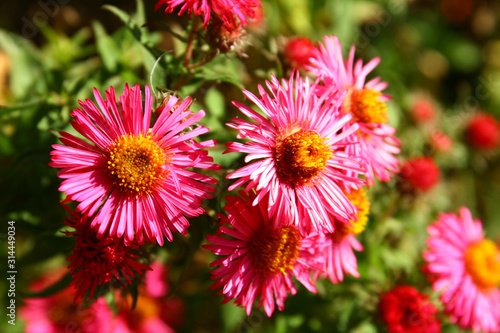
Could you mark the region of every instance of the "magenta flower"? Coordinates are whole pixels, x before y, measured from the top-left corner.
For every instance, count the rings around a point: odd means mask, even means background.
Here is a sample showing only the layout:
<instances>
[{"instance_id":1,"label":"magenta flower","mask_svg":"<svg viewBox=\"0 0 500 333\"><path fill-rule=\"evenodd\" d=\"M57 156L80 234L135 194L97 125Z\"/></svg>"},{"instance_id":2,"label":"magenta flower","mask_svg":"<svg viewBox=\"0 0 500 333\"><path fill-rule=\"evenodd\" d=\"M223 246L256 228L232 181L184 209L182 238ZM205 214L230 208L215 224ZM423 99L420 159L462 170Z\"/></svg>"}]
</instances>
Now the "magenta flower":
<instances>
[{"instance_id":1,"label":"magenta flower","mask_svg":"<svg viewBox=\"0 0 500 333\"><path fill-rule=\"evenodd\" d=\"M70 122L74 129L93 144L61 131L61 140L65 145L53 145L51 167L62 168L57 175L64 180L58 190L66 192L68 199L79 202L77 210L87 217L95 214L91 227L97 229L98 238L108 233L111 237L125 237L126 241L144 242L144 239L163 245L163 236L172 241L172 232L177 231L185 235L189 224L185 216L191 217L205 213L200 206L202 199L212 197L206 192L213 192L213 187L205 183L216 184L216 179L193 172L188 168L218 169L204 149L215 144L213 140L197 143L192 138L210 131L202 126L189 130L190 126L196 123L206 114L202 111L195 113L186 109L192 101L188 97L178 106L176 97L171 97L155 123L151 126L151 119L153 100L150 90L146 85L145 107L143 111L141 91L139 85L131 89L126 85L118 105L113 87L107 92L105 101L95 88L94 92L99 108L90 100L80 101L81 109L74 110L71 115L76 119Z\"/></svg>"},{"instance_id":2,"label":"magenta flower","mask_svg":"<svg viewBox=\"0 0 500 333\"><path fill-rule=\"evenodd\" d=\"M354 250L359 252L363 250L362 244L357 240L355 236L363 232L368 221L368 217L370 204L365 190L362 188L358 190L354 190L347 194L348 198L356 207L358 211L356 215L356 219L352 220L347 223L336 222L336 229L334 233L328 233L324 235L325 241L325 245L322 250L318 255L324 257L324 264L321 270L315 273L315 279L320 276L329 277L332 283L338 283L344 281L344 274L353 276L357 278L360 277L357 266L357 259Z\"/></svg>"},{"instance_id":3,"label":"magenta flower","mask_svg":"<svg viewBox=\"0 0 500 333\"><path fill-rule=\"evenodd\" d=\"M355 141L353 134L358 128L356 124L348 125L351 115L340 116L338 110L340 97L333 86L318 98L315 94L316 85L293 74L288 81L284 80L280 83L273 75L271 82L266 82L270 95L259 84L260 99L245 89L244 94L263 112L265 116L241 103L233 102L241 112L255 122L235 118L228 126L239 130L238 139L244 138L250 140L245 143L232 142L227 144L229 149L224 153L235 152L248 153L244 161L258 160L228 175L229 179L239 179L229 187L230 191L248 182L246 190L255 187L258 194L254 201L254 206L268 194L268 202L269 216L275 216L275 221L292 221L306 235L312 230L320 232L334 232L334 223L328 216L333 215L336 219L346 222L355 218L356 208L344 194L343 189L357 188L364 182L356 176L364 172L360 159L345 152L347 147Z\"/></svg>"},{"instance_id":4,"label":"magenta flower","mask_svg":"<svg viewBox=\"0 0 500 333\"><path fill-rule=\"evenodd\" d=\"M166 4L165 13L172 13L176 7L180 6L179 15L181 15L187 11L190 16L203 16L204 25L204 29L206 29L210 20L212 12L228 27L235 27L238 25L248 24L247 18L254 18L257 8L260 8L260 0L159 0L155 7L155 11Z\"/></svg>"},{"instance_id":5,"label":"magenta flower","mask_svg":"<svg viewBox=\"0 0 500 333\"><path fill-rule=\"evenodd\" d=\"M391 172L398 172L399 163L394 155L399 153L399 140L394 136L396 129L384 123L388 120L386 102L390 97L380 92L387 87L387 82L381 82L379 76L365 83L366 77L380 62L380 58L374 58L364 66L360 59L354 64L355 47L351 48L348 59L344 62L340 43L336 36L324 36L324 45L319 42L320 48L315 50L314 55L310 60L309 70L322 80L324 87L321 91L333 85L347 90L347 94L343 102L342 109L345 114L352 114L351 123L360 125L357 134L359 141L359 145L352 145L348 147L349 152L366 159L367 165L366 177L369 185L373 185L375 176L382 181L389 181L391 177Z\"/></svg>"},{"instance_id":6,"label":"magenta flower","mask_svg":"<svg viewBox=\"0 0 500 333\"><path fill-rule=\"evenodd\" d=\"M293 276L312 292L317 292L310 278L312 270L321 268L321 256L316 255L323 245L322 238L316 234L304 238L294 226L285 226L275 221L275 217L269 218L267 212L267 197L257 205L251 205L257 195L252 191L248 194L240 192L241 197L228 197L225 209L229 216L219 214L220 220L220 227L216 235L208 235L207 240L214 244L202 246L223 257L214 261L210 267L217 267L212 273L212 279L218 280L211 289L223 288L218 293L224 295L224 304L234 299L234 304L241 306L250 314L254 301L259 299L258 308L263 306L267 315L271 316L275 307L275 301L280 311L284 309L284 301L289 293L294 295L297 291L292 280Z\"/></svg>"},{"instance_id":7,"label":"magenta flower","mask_svg":"<svg viewBox=\"0 0 500 333\"><path fill-rule=\"evenodd\" d=\"M19 310L21 319L25 320L25 332L30 333L55 333L73 331L71 332L94 333L108 333L113 331L113 314L111 310L104 299L100 298L88 307L74 303L74 298L77 290L70 286L55 294L45 297L24 298L24 304ZM53 279L54 275L59 275L58 272L51 272L33 283L30 289L34 291L41 291L50 285L49 281Z\"/></svg>"},{"instance_id":8,"label":"magenta flower","mask_svg":"<svg viewBox=\"0 0 500 333\"><path fill-rule=\"evenodd\" d=\"M454 323L458 323L460 327L476 331L493 332L500 332L500 266L500 252L494 242L483 237L481 220L473 220L470 212L467 208L461 207L458 216L450 213L440 215L438 220L428 227L429 237L427 241L428 249L423 255L428 264L426 270L433 282L433 290L442 292L440 298L445 306L445 311Z\"/></svg>"}]
</instances>

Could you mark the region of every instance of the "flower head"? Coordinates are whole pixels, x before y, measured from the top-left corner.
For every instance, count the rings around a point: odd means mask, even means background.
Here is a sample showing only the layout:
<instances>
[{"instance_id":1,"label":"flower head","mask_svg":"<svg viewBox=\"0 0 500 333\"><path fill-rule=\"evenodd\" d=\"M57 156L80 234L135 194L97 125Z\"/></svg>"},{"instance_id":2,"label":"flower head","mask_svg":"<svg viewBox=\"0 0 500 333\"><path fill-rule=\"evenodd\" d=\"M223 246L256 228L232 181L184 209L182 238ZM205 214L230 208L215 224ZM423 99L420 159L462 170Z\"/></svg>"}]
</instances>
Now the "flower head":
<instances>
[{"instance_id":1,"label":"flower head","mask_svg":"<svg viewBox=\"0 0 500 333\"><path fill-rule=\"evenodd\" d=\"M436 149L437 151L444 152L450 151L453 145L453 140L447 135L443 132L439 130L433 130L430 136L430 140L429 140L432 148Z\"/></svg>"},{"instance_id":2,"label":"flower head","mask_svg":"<svg viewBox=\"0 0 500 333\"><path fill-rule=\"evenodd\" d=\"M500 144L500 124L496 118L491 115L484 113L479 113L472 118L468 124L466 130L466 137L468 141L474 148L481 149L493 149L497 148Z\"/></svg>"},{"instance_id":3,"label":"flower head","mask_svg":"<svg viewBox=\"0 0 500 333\"><path fill-rule=\"evenodd\" d=\"M131 252L139 246L129 243L125 243L123 239L105 236L101 239L97 237L96 232L90 228L91 220L81 216L65 207L73 216L68 218L65 224L76 229L75 231L67 232L67 235L73 235L77 239L71 255L67 258L73 279L71 285L77 289L76 298L81 299L88 293L88 299L92 300L95 292L98 287L108 286L116 282L124 285L131 284L133 278L137 275L142 275L145 270L150 270L150 267L137 261L140 257Z\"/></svg>"},{"instance_id":4,"label":"flower head","mask_svg":"<svg viewBox=\"0 0 500 333\"><path fill-rule=\"evenodd\" d=\"M111 310L107 305L105 301L101 298L87 307L74 303L74 296L77 290L71 286L55 294L46 297L24 298L24 304L20 309L20 316L26 323L25 332L30 333L37 333L41 332L48 333L71 332L94 333L107 333L112 332L113 322L113 315ZM38 285L40 281L35 281L34 285ZM49 273L54 275L54 272Z\"/></svg>"},{"instance_id":5,"label":"flower head","mask_svg":"<svg viewBox=\"0 0 500 333\"><path fill-rule=\"evenodd\" d=\"M240 57L246 57L245 50L247 33L242 27L236 26L229 27L219 18L215 17L207 30L207 40L212 49L216 50L221 53L235 52Z\"/></svg>"},{"instance_id":6,"label":"flower head","mask_svg":"<svg viewBox=\"0 0 500 333\"><path fill-rule=\"evenodd\" d=\"M205 212L200 206L202 199L212 197L206 192L213 192L213 187L204 183L216 183L215 179L188 170L188 168L218 169L204 149L215 144L213 140L197 143L192 139L209 131L202 126L186 130L204 116L203 110L196 113L186 110L192 100L188 97L178 106L176 97L171 97L156 121L151 128L151 121L153 98L147 85L144 111L142 105L142 97L139 85L131 89L126 85L118 106L113 86L106 93L107 101L94 88L94 95L101 110L90 100L80 101L81 109L74 110L71 115L76 119L70 124L92 144L61 131L61 140L65 145L53 145L51 167L62 168L57 175L64 180L58 190L65 192L69 199L79 202L77 210L87 217L94 215L91 226L97 229L98 238L107 234L111 237L125 237L126 241L144 242L144 238L162 245L164 237L172 241L172 231L178 231L185 235L189 224L185 216L192 217Z\"/></svg>"},{"instance_id":7,"label":"flower head","mask_svg":"<svg viewBox=\"0 0 500 333\"><path fill-rule=\"evenodd\" d=\"M364 172L360 159L345 153L346 146L354 144L352 135L357 129L357 125L348 125L350 114L342 117L338 113L339 96L333 88L320 97L314 95L315 85L311 85L308 79L295 78L293 73L290 80L280 82L273 76L271 82L266 82L270 95L259 85L260 98L247 91L243 92L267 117L238 102L233 102L240 110L254 122L236 118L228 126L239 130L238 138L248 138L248 142L244 143L230 142L226 152L238 152L249 153L245 161L258 160L230 174L227 178L238 179L229 189L229 191L248 182L247 189L255 187L259 194L254 201L255 205L268 193L269 216L276 216L275 222L290 221L299 227L304 234L308 234L311 230L334 232L333 220L327 218L329 214L342 221L352 220L356 213L356 208L348 199L342 190L360 187L364 182L357 175Z\"/></svg>"},{"instance_id":8,"label":"flower head","mask_svg":"<svg viewBox=\"0 0 500 333\"><path fill-rule=\"evenodd\" d=\"M441 325L439 321L436 317L438 311L435 306L431 303L428 296L420 293L413 286L397 286L392 290L384 294L381 298L379 306L382 318L387 325L388 333L418 333L422 332L431 333L441 333Z\"/></svg>"},{"instance_id":9,"label":"flower head","mask_svg":"<svg viewBox=\"0 0 500 333\"><path fill-rule=\"evenodd\" d=\"M375 175L381 181L389 181L393 172L398 172L399 161L393 156L399 153L399 140L394 136L396 129L384 123L388 120L386 101L391 98L381 92L387 87L387 83L381 82L379 76L365 83L367 75L376 67L380 60L379 58L374 58L364 66L361 60L354 63L355 47L351 48L348 59L344 62L341 45L338 39L333 36L329 37L324 36L324 44L319 43L319 49L315 49L308 69L323 81L323 85L318 91L334 86L342 90L346 90L347 94L342 105L342 112L352 115L351 123L359 125L359 129L357 133L359 145L348 146L348 151L365 159L367 164L366 176L369 185L373 184Z\"/></svg>"},{"instance_id":10,"label":"flower head","mask_svg":"<svg viewBox=\"0 0 500 333\"><path fill-rule=\"evenodd\" d=\"M428 191L434 187L439 180L440 176L440 171L431 157L416 157L408 160L402 165L400 176L401 174L402 185L410 191Z\"/></svg>"},{"instance_id":11,"label":"flower head","mask_svg":"<svg viewBox=\"0 0 500 333\"><path fill-rule=\"evenodd\" d=\"M467 208L461 207L458 216L451 213L440 215L438 220L428 227L429 237L427 241L428 250L424 252L423 257L428 263L427 270L432 279L433 289L442 292L440 298L445 306L445 311L450 317L453 322L464 328L471 329L475 331L496 332L500 331L500 251L493 242L483 237L481 220L473 220L470 212Z\"/></svg>"},{"instance_id":12,"label":"flower head","mask_svg":"<svg viewBox=\"0 0 500 333\"><path fill-rule=\"evenodd\" d=\"M320 276L329 277L332 283L337 283L342 282L344 278L344 274L348 274L358 278L360 275L357 269L357 260L353 250L362 251L363 247L355 236L363 232L368 221L368 217L370 204L365 189L361 188L358 190L352 190L347 196L351 202L355 205L358 210L355 219L345 223L338 221L335 224L335 232L325 234L325 247L317 254L324 257L324 264L322 269L315 274L316 278Z\"/></svg>"},{"instance_id":13,"label":"flower head","mask_svg":"<svg viewBox=\"0 0 500 333\"><path fill-rule=\"evenodd\" d=\"M428 99L421 97L414 104L411 110L411 115L415 122L423 124L429 122L435 118L436 112L434 104Z\"/></svg>"},{"instance_id":14,"label":"flower head","mask_svg":"<svg viewBox=\"0 0 500 333\"><path fill-rule=\"evenodd\" d=\"M313 51L316 47L312 41L306 37L296 37L288 40L285 46L284 53L286 57L292 68L300 69L305 68L313 54Z\"/></svg>"},{"instance_id":15,"label":"flower head","mask_svg":"<svg viewBox=\"0 0 500 333\"><path fill-rule=\"evenodd\" d=\"M248 18L254 18L256 9L260 7L260 0L159 0L155 7L155 11L166 4L165 13L172 13L176 7L180 6L179 15L181 15L187 11L190 16L203 16L204 28L207 29L212 13L216 15L228 27L234 27L238 25L248 24Z\"/></svg>"},{"instance_id":16,"label":"flower head","mask_svg":"<svg viewBox=\"0 0 500 333\"><path fill-rule=\"evenodd\" d=\"M295 227L273 221L275 217L269 217L267 213L267 206L268 200L262 200L256 205L251 204L257 195L252 191L248 194L240 192L241 197L228 197L225 209L229 215L218 214L221 220L217 235L208 235L207 240L213 244L203 247L223 257L213 262L210 266L218 268L212 271L212 279L219 280L211 287L214 289L223 288L219 293L224 295L224 303L235 299L234 303L245 308L249 315L255 300L259 299L259 308L263 305L267 315L271 316L275 307L275 300L280 312L284 307L284 301L289 293L293 295L297 291L292 280L292 276L302 283L310 292L316 292L315 286L310 279L312 269L319 269L321 257L315 255L323 244L318 234L307 237L303 237Z\"/></svg>"}]
</instances>

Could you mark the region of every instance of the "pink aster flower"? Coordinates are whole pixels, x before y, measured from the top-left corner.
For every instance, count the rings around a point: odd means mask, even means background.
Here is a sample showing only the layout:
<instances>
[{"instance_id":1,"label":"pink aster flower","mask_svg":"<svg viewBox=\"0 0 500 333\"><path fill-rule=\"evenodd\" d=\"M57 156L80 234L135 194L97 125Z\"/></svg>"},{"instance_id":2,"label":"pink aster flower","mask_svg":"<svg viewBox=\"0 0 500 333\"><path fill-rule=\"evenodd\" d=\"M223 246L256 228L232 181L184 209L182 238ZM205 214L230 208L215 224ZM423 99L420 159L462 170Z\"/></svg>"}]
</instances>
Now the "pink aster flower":
<instances>
[{"instance_id":1,"label":"pink aster flower","mask_svg":"<svg viewBox=\"0 0 500 333\"><path fill-rule=\"evenodd\" d=\"M25 332L30 333L48 333L71 332L94 333L108 333L112 332L113 324L113 315L111 310L107 305L105 301L101 298L87 307L80 305L74 303L74 296L77 290L71 286L57 293L47 297L37 297L24 299L24 304L20 309L20 316L26 323ZM48 286L45 282L35 281L31 289L34 291L40 291Z\"/></svg>"},{"instance_id":2,"label":"pink aster flower","mask_svg":"<svg viewBox=\"0 0 500 333\"><path fill-rule=\"evenodd\" d=\"M426 270L432 279L433 289L437 291L442 291L440 298L445 306L445 311L454 323L458 323L460 327L476 331L493 332L500 332L500 266L500 252L494 242L483 237L481 220L473 220L470 212L467 208L461 207L458 216L451 213L439 215L439 220L428 227L429 237L427 241L428 249L423 255L428 264Z\"/></svg>"},{"instance_id":3,"label":"pink aster flower","mask_svg":"<svg viewBox=\"0 0 500 333\"><path fill-rule=\"evenodd\" d=\"M323 232L333 232L335 228L329 214L341 221L353 220L357 210L344 194L343 190L361 186L364 182L356 176L364 171L360 159L345 152L347 146L354 144L353 133L359 128L356 124L348 125L351 115L340 116L338 112L340 97L333 86L318 98L314 93L316 85L293 74L288 81L282 80L281 85L277 78L273 76L271 82L266 82L270 94L259 85L260 99L245 89L244 94L263 112L265 116L240 102L232 103L254 122L236 118L226 125L239 130L238 139L246 138L250 141L243 143L232 142L227 144L228 150L224 153L235 152L248 153L244 161L258 160L228 175L229 179L239 179L229 187L230 191L248 182L246 190L255 187L258 193L254 201L254 206L268 194L268 202L269 216L276 216L275 221L292 221L306 235L312 230Z\"/></svg>"},{"instance_id":4,"label":"pink aster flower","mask_svg":"<svg viewBox=\"0 0 500 333\"><path fill-rule=\"evenodd\" d=\"M155 7L155 11L166 4L165 13L172 13L176 7L181 6L179 13L181 15L187 11L190 16L203 16L204 25L204 29L206 29L210 20L212 12L229 27L234 27L238 25L248 24L247 18L254 18L255 16L256 9L260 7L260 0L159 0Z\"/></svg>"},{"instance_id":5,"label":"pink aster flower","mask_svg":"<svg viewBox=\"0 0 500 333\"><path fill-rule=\"evenodd\" d=\"M368 221L368 217L370 204L365 190L361 188L362 189L354 190L347 194L348 198L356 207L358 211L356 215L356 219L352 220L347 223L336 221L335 232L325 234L325 245L317 255L324 257L324 264L321 270L315 273L315 279L320 276L329 277L332 283L338 283L344 281L344 274L353 276L359 279L360 275L357 266L357 259L354 250L359 252L363 250L362 244L357 240L355 236L363 232Z\"/></svg>"},{"instance_id":6,"label":"pink aster flower","mask_svg":"<svg viewBox=\"0 0 500 333\"><path fill-rule=\"evenodd\" d=\"M382 181L389 181L393 172L398 172L399 163L394 155L399 153L399 141L394 135L396 130L385 123L388 119L386 102L390 97L381 93L387 86L387 82L381 82L379 76L367 82L366 77L380 62L380 58L374 58L364 66L361 60L354 63L355 46L351 48L348 59L344 62L341 45L337 37L330 37L324 36L324 45L319 42L319 48L314 51L313 56L310 60L309 70L322 80L325 87L335 86L347 90L347 94L343 102L342 109L345 114L352 114L351 123L358 124L359 128L357 134L360 144L348 146L348 150L356 155L365 158L367 162L367 170L366 177L369 185L373 185L375 176Z\"/></svg>"},{"instance_id":7,"label":"pink aster flower","mask_svg":"<svg viewBox=\"0 0 500 333\"><path fill-rule=\"evenodd\" d=\"M257 205L251 205L257 195L252 191L248 194L240 192L241 197L228 197L225 209L229 216L219 214L220 220L220 227L216 235L208 235L206 239L214 245L204 245L204 247L223 257L212 262L211 267L217 267L212 273L212 279L218 280L211 289L223 288L218 294L224 294L224 304L234 299L234 304L244 307L249 316L255 300L259 299L258 308L263 306L267 315L271 316L275 307L275 300L280 312L284 307L284 301L289 293L294 295L297 291L292 280L292 276L299 281L309 290L315 293L316 289L310 278L312 269L319 269L321 265L321 256L316 255L322 245L321 238L317 235L302 237L299 231L293 226L284 226L275 222L275 217L269 217L267 213L267 200L263 200Z\"/></svg>"},{"instance_id":8,"label":"pink aster flower","mask_svg":"<svg viewBox=\"0 0 500 333\"><path fill-rule=\"evenodd\" d=\"M57 175L64 180L58 190L66 192L68 199L79 202L77 210L87 217L94 215L91 228L97 228L98 237L108 234L112 237L125 237L126 241L144 242L144 238L162 245L164 236L171 241L173 232L177 231L185 235L189 224L185 216L191 217L205 213L200 206L202 199L212 197L206 192L213 192L213 187L205 183L216 183L216 179L193 172L189 168L218 169L204 149L215 144L213 140L197 143L192 138L210 131L202 126L187 130L206 114L202 111L195 113L187 109L191 101L188 97L180 105L176 105L177 98L171 97L158 118L151 128L151 119L153 100L150 89L146 85L145 104L143 109L141 91L139 85L131 89L126 85L118 105L113 87L107 92L105 101L95 88L94 93L99 108L90 100L80 101L81 109L74 110L71 115L76 119L70 123L89 143L63 131L60 139L65 145L53 145L51 167L62 168Z\"/></svg>"}]
</instances>

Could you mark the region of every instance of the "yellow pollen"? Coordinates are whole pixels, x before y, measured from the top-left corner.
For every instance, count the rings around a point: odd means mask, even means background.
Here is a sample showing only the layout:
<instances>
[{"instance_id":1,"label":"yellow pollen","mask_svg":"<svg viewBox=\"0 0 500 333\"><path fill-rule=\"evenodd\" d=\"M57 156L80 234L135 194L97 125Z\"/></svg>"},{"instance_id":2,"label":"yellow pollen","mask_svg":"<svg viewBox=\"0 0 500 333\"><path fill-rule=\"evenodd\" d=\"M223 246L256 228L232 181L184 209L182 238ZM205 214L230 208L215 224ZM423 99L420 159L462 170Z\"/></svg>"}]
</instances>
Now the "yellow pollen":
<instances>
[{"instance_id":1,"label":"yellow pollen","mask_svg":"<svg viewBox=\"0 0 500 333\"><path fill-rule=\"evenodd\" d=\"M494 242L488 239L483 240L469 245L465 253L465 267L467 272L472 278L472 279L478 288L485 291L498 287L500 284L500 253Z\"/></svg>"},{"instance_id":2,"label":"yellow pollen","mask_svg":"<svg viewBox=\"0 0 500 333\"><path fill-rule=\"evenodd\" d=\"M279 271L286 274L286 270L292 270L299 254L300 246L300 237L298 231L292 227L283 227L280 233L271 226L264 226L260 231L256 233L255 238L251 244L251 248L258 270L262 273L275 273Z\"/></svg>"},{"instance_id":3,"label":"yellow pollen","mask_svg":"<svg viewBox=\"0 0 500 333\"><path fill-rule=\"evenodd\" d=\"M374 124L385 123L388 119L386 103L380 100L382 93L371 89L366 89L358 90L354 89L349 91L344 101L343 106L346 113L351 113L353 122L369 124Z\"/></svg>"},{"instance_id":4,"label":"yellow pollen","mask_svg":"<svg viewBox=\"0 0 500 333\"><path fill-rule=\"evenodd\" d=\"M167 176L164 166L167 160L164 150L157 145L150 135L144 136L141 134L137 136L130 135L128 136L123 135L110 150L107 156L108 160L108 169L111 175L114 179L114 184L120 186L122 190L128 191L138 194L150 192L159 180Z\"/></svg>"},{"instance_id":5,"label":"yellow pollen","mask_svg":"<svg viewBox=\"0 0 500 333\"><path fill-rule=\"evenodd\" d=\"M332 152L325 143L326 139L322 138L312 131L301 130L292 134L282 138L278 138L274 152L274 158L277 172L279 179L283 182L290 183L294 185L302 185L306 184L320 173L325 167L327 162L332 156Z\"/></svg>"},{"instance_id":6,"label":"yellow pollen","mask_svg":"<svg viewBox=\"0 0 500 333\"><path fill-rule=\"evenodd\" d=\"M347 197L351 202L358 210L356 214L357 219L356 221L350 220L349 222L351 225L341 222L336 222L335 225L336 228L334 233L332 235L333 239L339 241L345 237L351 234L356 235L362 233L365 229L366 225L368 221L368 217L370 205L366 192L362 187L358 190L352 190L351 193L345 193Z\"/></svg>"}]
</instances>

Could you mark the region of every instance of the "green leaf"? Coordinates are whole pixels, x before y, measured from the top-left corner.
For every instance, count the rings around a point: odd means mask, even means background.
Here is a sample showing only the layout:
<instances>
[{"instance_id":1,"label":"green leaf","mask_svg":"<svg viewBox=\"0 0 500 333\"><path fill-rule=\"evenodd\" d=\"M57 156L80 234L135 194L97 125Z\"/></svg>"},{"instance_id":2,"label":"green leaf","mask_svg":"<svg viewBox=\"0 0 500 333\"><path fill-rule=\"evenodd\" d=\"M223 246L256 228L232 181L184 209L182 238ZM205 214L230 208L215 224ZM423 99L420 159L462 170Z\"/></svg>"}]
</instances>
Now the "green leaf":
<instances>
[{"instance_id":1,"label":"green leaf","mask_svg":"<svg viewBox=\"0 0 500 333\"><path fill-rule=\"evenodd\" d=\"M219 120L219 121L223 119L226 111L225 106L225 99L221 92L214 88L210 88L207 92L205 96L205 103L209 111L211 116Z\"/></svg>"},{"instance_id":2,"label":"green leaf","mask_svg":"<svg viewBox=\"0 0 500 333\"><path fill-rule=\"evenodd\" d=\"M149 40L146 33L146 29L141 29L139 23L134 21L129 14L122 10L114 6L110 5L104 5L102 8L109 11L116 15L127 27L133 34L136 39L140 42L146 45ZM143 18L138 18L141 20ZM141 25L144 23L140 23Z\"/></svg>"},{"instance_id":3,"label":"green leaf","mask_svg":"<svg viewBox=\"0 0 500 333\"><path fill-rule=\"evenodd\" d=\"M245 317L246 319L245 310L238 306L236 306L231 303L228 303L221 305L221 315L222 323L224 328L224 332L233 332L238 326L243 325L242 321Z\"/></svg>"},{"instance_id":4,"label":"green leaf","mask_svg":"<svg viewBox=\"0 0 500 333\"><path fill-rule=\"evenodd\" d=\"M44 80L41 80L43 69L40 54L30 42L16 35L0 29L0 48L6 51L10 59L10 86L12 93L16 99L22 99L27 96L33 96L33 92L35 84L39 83L43 84Z\"/></svg>"},{"instance_id":5,"label":"green leaf","mask_svg":"<svg viewBox=\"0 0 500 333\"><path fill-rule=\"evenodd\" d=\"M93 21L92 25L96 38L97 49L100 55L104 65L107 70L111 72L115 72L117 68L119 58L121 53L118 46L112 38L107 34L103 25L97 21Z\"/></svg>"}]
</instances>

